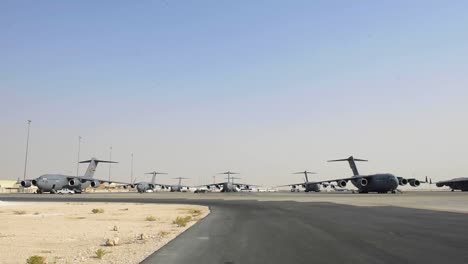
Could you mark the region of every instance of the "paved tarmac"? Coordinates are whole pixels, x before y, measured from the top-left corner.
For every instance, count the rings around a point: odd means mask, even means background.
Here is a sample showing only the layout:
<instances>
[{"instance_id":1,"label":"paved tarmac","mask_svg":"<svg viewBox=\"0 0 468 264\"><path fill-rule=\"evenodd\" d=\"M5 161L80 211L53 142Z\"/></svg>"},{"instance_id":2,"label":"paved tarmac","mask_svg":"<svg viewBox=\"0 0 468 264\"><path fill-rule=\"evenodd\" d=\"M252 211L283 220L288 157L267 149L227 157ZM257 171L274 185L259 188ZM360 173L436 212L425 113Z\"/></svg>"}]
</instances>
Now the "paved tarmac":
<instances>
[{"instance_id":1,"label":"paved tarmac","mask_svg":"<svg viewBox=\"0 0 468 264\"><path fill-rule=\"evenodd\" d=\"M217 263L358 263L468 263L468 214L386 206L356 206L341 204L317 202L279 200L270 197L287 196L282 194L248 195L212 195L195 196L191 194L90 194L69 196L37 195L28 195L0 195L0 200L21 201L31 200L40 201L83 201L177 203L208 205L211 210L211 214L162 248L147 258L143 263ZM434 194L440 197L460 197L463 201L468 195L452 194ZM302 201L302 196L292 196ZM268 201L258 201L258 197Z\"/></svg>"}]
</instances>

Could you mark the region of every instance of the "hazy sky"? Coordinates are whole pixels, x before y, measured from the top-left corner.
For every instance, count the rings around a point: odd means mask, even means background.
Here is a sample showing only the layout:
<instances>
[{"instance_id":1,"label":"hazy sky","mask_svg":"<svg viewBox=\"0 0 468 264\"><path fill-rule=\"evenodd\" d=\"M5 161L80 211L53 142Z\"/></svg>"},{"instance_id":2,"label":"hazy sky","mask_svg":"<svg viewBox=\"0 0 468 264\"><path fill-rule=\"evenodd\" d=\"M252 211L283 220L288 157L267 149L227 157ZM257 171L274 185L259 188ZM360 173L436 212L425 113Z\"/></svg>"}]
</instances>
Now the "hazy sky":
<instances>
[{"instance_id":1,"label":"hazy sky","mask_svg":"<svg viewBox=\"0 0 468 264\"><path fill-rule=\"evenodd\" d=\"M189 177L188 185L211 181L215 173L229 170L241 172L242 182L273 185L301 181L301 176L290 173L306 169L319 172L317 180L351 175L348 164L327 164L325 160L353 156L371 160L358 165L361 173L390 172L405 177L428 175L438 180L468 175L468 1L271 1L175 0L153 1L41 1L1 0L0 5L0 179L22 178L26 140L26 119L32 119L28 178L47 173L76 174L78 135L83 137L81 159L109 157L109 146L113 147L113 159L120 162L112 168L113 179L128 180L130 173L130 152L135 156L134 173L142 181L144 172L156 170L171 173L162 182L175 182L172 177ZM107 179L109 166L100 164L96 176Z\"/></svg>"}]
</instances>

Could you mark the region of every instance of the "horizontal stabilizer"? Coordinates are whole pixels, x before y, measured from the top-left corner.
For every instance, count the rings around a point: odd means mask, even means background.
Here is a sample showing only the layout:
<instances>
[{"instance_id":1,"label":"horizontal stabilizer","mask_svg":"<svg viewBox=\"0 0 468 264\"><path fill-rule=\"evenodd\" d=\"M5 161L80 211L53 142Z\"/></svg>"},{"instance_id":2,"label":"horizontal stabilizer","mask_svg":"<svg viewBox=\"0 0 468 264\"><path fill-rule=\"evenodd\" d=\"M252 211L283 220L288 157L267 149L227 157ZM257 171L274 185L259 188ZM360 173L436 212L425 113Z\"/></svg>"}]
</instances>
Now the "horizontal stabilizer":
<instances>
[{"instance_id":1,"label":"horizontal stabilizer","mask_svg":"<svg viewBox=\"0 0 468 264\"><path fill-rule=\"evenodd\" d=\"M328 161L328 162L332 162L347 161L351 160L358 161L362 161L367 162L368 160L361 159L357 159L355 158L352 157L345 159L329 160Z\"/></svg>"},{"instance_id":2,"label":"horizontal stabilizer","mask_svg":"<svg viewBox=\"0 0 468 264\"><path fill-rule=\"evenodd\" d=\"M100 163L117 163L119 162L109 161L94 159L90 159L92 160L88 160L79 162L80 163L89 163L93 161L97 163L95 164Z\"/></svg>"}]
</instances>

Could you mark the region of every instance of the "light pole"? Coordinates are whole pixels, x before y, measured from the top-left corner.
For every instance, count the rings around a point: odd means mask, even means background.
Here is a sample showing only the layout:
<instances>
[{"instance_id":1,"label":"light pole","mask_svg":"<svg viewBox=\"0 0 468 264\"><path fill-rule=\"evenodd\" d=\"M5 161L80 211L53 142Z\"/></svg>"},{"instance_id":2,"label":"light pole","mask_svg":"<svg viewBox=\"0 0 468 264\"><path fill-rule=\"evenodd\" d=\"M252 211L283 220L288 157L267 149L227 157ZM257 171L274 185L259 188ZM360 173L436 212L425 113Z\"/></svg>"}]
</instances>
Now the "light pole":
<instances>
[{"instance_id":1,"label":"light pole","mask_svg":"<svg viewBox=\"0 0 468 264\"><path fill-rule=\"evenodd\" d=\"M28 155L29 143L30 129L30 125L32 121L31 120L27 120L28 125L27 136L26 149L25 160L24 171L23 180L26 180L27 167Z\"/></svg>"},{"instance_id":2,"label":"light pole","mask_svg":"<svg viewBox=\"0 0 468 264\"><path fill-rule=\"evenodd\" d=\"M130 184L131 183L133 183L133 162L134 158L133 157L133 153L131 153L131 176L130 174L131 178Z\"/></svg>"},{"instance_id":3,"label":"light pole","mask_svg":"<svg viewBox=\"0 0 468 264\"><path fill-rule=\"evenodd\" d=\"M110 184L111 176L111 164L113 163L109 163L109 172L108 179ZM110 146L110 148L109 161L112 161L112 146Z\"/></svg>"},{"instance_id":4,"label":"light pole","mask_svg":"<svg viewBox=\"0 0 468 264\"><path fill-rule=\"evenodd\" d=\"M78 149L77 164L77 170L76 175L78 178L79 174L79 166L80 162L79 164L80 160L80 149L81 141L82 137L80 135L78 138Z\"/></svg>"}]
</instances>

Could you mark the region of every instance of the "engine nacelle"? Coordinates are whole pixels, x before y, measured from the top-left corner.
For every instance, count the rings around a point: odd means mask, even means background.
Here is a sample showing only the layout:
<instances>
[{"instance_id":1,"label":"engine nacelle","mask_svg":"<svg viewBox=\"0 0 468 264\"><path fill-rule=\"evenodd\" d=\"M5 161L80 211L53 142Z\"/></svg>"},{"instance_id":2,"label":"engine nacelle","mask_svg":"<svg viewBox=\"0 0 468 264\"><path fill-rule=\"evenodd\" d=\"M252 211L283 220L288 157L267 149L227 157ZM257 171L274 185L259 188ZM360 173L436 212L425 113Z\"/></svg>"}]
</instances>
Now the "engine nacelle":
<instances>
[{"instance_id":1,"label":"engine nacelle","mask_svg":"<svg viewBox=\"0 0 468 264\"><path fill-rule=\"evenodd\" d=\"M441 183L436 183L436 186L438 187L442 187L445 185Z\"/></svg>"},{"instance_id":2,"label":"engine nacelle","mask_svg":"<svg viewBox=\"0 0 468 264\"><path fill-rule=\"evenodd\" d=\"M90 184L91 187L95 188L99 186L100 184L100 182L98 181L92 181Z\"/></svg>"},{"instance_id":3,"label":"engine nacelle","mask_svg":"<svg viewBox=\"0 0 468 264\"><path fill-rule=\"evenodd\" d=\"M415 179L411 179L409 182L412 187L418 187L420 185L420 181Z\"/></svg>"},{"instance_id":4,"label":"engine nacelle","mask_svg":"<svg viewBox=\"0 0 468 264\"><path fill-rule=\"evenodd\" d=\"M362 178L358 180L359 185L362 187L364 187L368 185L368 180L366 178Z\"/></svg>"},{"instance_id":5,"label":"engine nacelle","mask_svg":"<svg viewBox=\"0 0 468 264\"><path fill-rule=\"evenodd\" d=\"M80 182L78 179L70 179L72 180L68 180L70 181L68 182L70 186L78 186Z\"/></svg>"},{"instance_id":6,"label":"engine nacelle","mask_svg":"<svg viewBox=\"0 0 468 264\"><path fill-rule=\"evenodd\" d=\"M407 184L408 182L408 180L404 178L400 178L399 181L399 185L403 186Z\"/></svg>"},{"instance_id":7,"label":"engine nacelle","mask_svg":"<svg viewBox=\"0 0 468 264\"><path fill-rule=\"evenodd\" d=\"M212 186L208 185L206 187L209 191L211 187Z\"/></svg>"},{"instance_id":8,"label":"engine nacelle","mask_svg":"<svg viewBox=\"0 0 468 264\"><path fill-rule=\"evenodd\" d=\"M31 187L32 183L31 181L21 181L21 186L25 188Z\"/></svg>"},{"instance_id":9,"label":"engine nacelle","mask_svg":"<svg viewBox=\"0 0 468 264\"><path fill-rule=\"evenodd\" d=\"M345 180L341 180L337 182L337 185L342 188L346 187L347 183Z\"/></svg>"}]
</instances>

